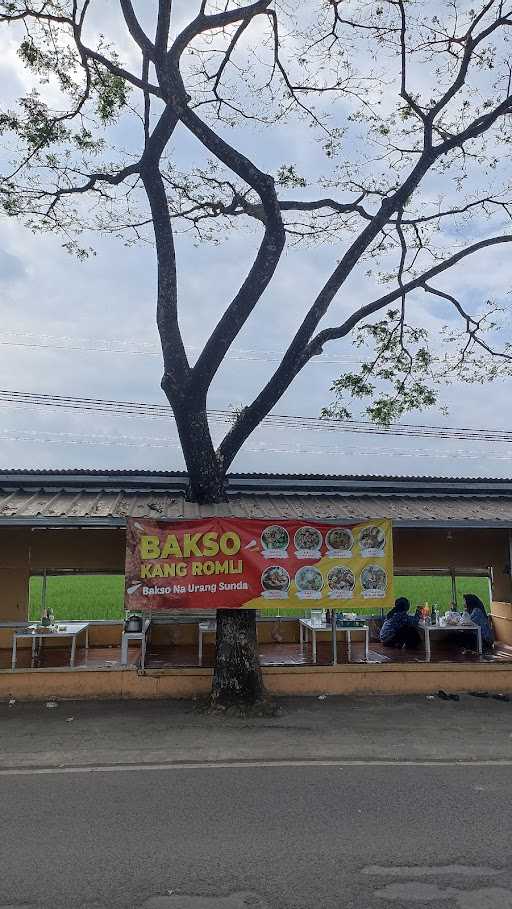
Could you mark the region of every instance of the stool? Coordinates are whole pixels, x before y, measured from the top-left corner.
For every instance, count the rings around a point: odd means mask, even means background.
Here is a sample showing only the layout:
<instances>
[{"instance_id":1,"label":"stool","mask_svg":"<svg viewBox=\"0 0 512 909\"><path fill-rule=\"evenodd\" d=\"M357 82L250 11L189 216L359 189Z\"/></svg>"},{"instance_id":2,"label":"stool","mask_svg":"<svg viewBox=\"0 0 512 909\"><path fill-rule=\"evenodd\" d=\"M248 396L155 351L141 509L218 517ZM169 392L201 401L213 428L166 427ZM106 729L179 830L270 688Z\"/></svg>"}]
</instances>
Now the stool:
<instances>
[{"instance_id":1,"label":"stool","mask_svg":"<svg viewBox=\"0 0 512 909\"><path fill-rule=\"evenodd\" d=\"M141 660L140 667L143 671L145 667L145 659L147 643L147 636L150 626L151 621L149 618L144 620L142 630L139 632L127 632L123 631L122 635L121 652L121 659L120 661L122 666L127 666L128 662L128 647L130 641L138 641L141 645Z\"/></svg>"}]
</instances>

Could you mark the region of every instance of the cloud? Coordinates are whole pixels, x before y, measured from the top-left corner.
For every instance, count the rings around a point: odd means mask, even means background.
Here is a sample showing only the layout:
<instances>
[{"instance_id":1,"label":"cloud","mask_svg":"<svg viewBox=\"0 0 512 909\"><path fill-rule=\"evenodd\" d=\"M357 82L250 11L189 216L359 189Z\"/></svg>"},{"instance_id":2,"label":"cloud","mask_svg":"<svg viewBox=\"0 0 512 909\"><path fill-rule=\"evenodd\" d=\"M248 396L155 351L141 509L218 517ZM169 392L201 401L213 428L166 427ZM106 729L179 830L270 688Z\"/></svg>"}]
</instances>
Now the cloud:
<instances>
[{"instance_id":1,"label":"cloud","mask_svg":"<svg viewBox=\"0 0 512 909\"><path fill-rule=\"evenodd\" d=\"M40 338L41 348L0 345L0 387L38 393L166 403L160 387L161 358L118 352L93 352L79 339L82 350L55 350L50 338L110 340L159 345L155 319L156 264L153 250L147 246L128 248L114 239L96 238L97 255L83 264L68 256L56 236L35 235L12 220L0 224L0 267L2 332L12 340L27 333ZM474 475L510 475L512 467L506 446L441 440L395 439L381 435L355 436L345 431L298 431L261 426L236 459L233 469L294 472ZM47 409L1 407L0 467L99 467L181 468L184 462L176 443L175 423ZM209 409L224 409L249 402L262 388L319 290L328 278L352 238L348 233L340 243L287 249L270 286L235 343L236 348L257 353L245 359L226 358L208 397ZM219 245L195 245L189 233L177 238L180 320L186 345L201 347L244 278L257 249L259 226L254 233L235 234ZM308 178L333 169L303 121L284 121L270 133L247 127L225 132L240 148L270 170L293 160ZM443 395L451 403L448 419L433 411L406 421L507 429L512 381L490 386L451 385ZM317 416L330 397L329 387L348 360L352 363L359 354L348 339L326 347L324 359L316 357L297 378L275 409L277 413ZM443 277L442 289L459 293L465 302L475 306L490 296L506 301L510 286L510 255L504 250L489 250ZM381 295L384 289L366 261L341 290L321 326L337 324L355 307ZM418 292L412 305L415 314L435 335L454 313L443 305ZM25 88L12 42L0 71L9 79L9 96ZM181 132L177 137L176 161L179 167L202 161L196 141ZM427 189L427 203L434 205L445 184L438 174ZM449 246L461 240L461 233L436 238ZM132 47L128 42L120 46L124 59L131 61ZM107 32L114 14L111 6L101 27ZM136 127L123 128L122 137L128 143ZM214 424L216 440L227 427ZM177 10L183 16L186 3Z\"/></svg>"},{"instance_id":2,"label":"cloud","mask_svg":"<svg viewBox=\"0 0 512 909\"><path fill-rule=\"evenodd\" d=\"M26 269L24 264L20 258L11 254L0 248L0 283L4 285L22 279L26 274Z\"/></svg>"}]
</instances>

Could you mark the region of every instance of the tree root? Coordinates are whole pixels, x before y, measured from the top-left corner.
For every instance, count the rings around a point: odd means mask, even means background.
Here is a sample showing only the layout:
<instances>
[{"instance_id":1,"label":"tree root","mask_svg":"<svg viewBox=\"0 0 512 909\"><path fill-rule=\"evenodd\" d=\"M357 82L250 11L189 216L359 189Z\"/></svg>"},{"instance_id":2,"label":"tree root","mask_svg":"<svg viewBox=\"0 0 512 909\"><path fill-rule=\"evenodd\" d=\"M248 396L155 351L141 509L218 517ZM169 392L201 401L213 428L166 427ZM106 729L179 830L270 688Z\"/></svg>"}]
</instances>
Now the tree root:
<instances>
[{"instance_id":1,"label":"tree root","mask_svg":"<svg viewBox=\"0 0 512 909\"><path fill-rule=\"evenodd\" d=\"M220 703L217 701L212 701L211 698L195 701L194 710L204 715L221 718L225 717L230 718L236 717L244 719L247 718L272 718L282 714L282 708L271 698L266 697L263 699L252 703L234 700L227 702Z\"/></svg>"}]
</instances>

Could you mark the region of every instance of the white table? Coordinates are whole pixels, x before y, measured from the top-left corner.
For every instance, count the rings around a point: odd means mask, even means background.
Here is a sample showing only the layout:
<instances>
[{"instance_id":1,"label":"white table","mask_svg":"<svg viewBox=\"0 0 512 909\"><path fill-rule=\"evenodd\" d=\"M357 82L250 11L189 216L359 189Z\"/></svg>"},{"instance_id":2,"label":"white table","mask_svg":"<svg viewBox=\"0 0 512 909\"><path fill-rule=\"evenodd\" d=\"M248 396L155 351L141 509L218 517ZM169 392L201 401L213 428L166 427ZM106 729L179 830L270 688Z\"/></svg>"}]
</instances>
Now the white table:
<instances>
[{"instance_id":1,"label":"white table","mask_svg":"<svg viewBox=\"0 0 512 909\"><path fill-rule=\"evenodd\" d=\"M316 635L320 632L333 634L333 629L331 624L314 624L310 618L299 618L299 625L300 643L301 647L308 642L310 631L312 638L312 647L313 663L317 663L317 646ZM369 625L360 624L362 625L342 626L336 626L336 632L341 631L347 633L348 653L348 661L351 662L352 648L352 631L363 631L365 635L365 660L368 661L369 635Z\"/></svg>"},{"instance_id":2,"label":"white table","mask_svg":"<svg viewBox=\"0 0 512 909\"><path fill-rule=\"evenodd\" d=\"M427 624L420 622L417 627L424 637L426 660L429 663L431 659L431 635L438 636L448 633L450 634L471 631L475 632L477 636L477 646L479 655L482 655L482 638L480 626L474 623L461 625L449 625L451 624L441 625L437 624L433 625Z\"/></svg>"},{"instance_id":3,"label":"white table","mask_svg":"<svg viewBox=\"0 0 512 909\"><path fill-rule=\"evenodd\" d=\"M143 622L142 630L138 632L125 632L124 629L122 634L121 655L121 665L125 667L128 663L128 647L130 641L137 641L141 643L141 660L140 667L143 671L145 667L145 659L146 653L148 632L150 631L151 619L147 617Z\"/></svg>"},{"instance_id":4,"label":"white table","mask_svg":"<svg viewBox=\"0 0 512 909\"><path fill-rule=\"evenodd\" d=\"M65 623L65 631L54 631L39 629L37 631L26 628L14 632L13 636L12 651L12 662L11 667L14 671L16 667L17 649L17 643L18 639L27 638L32 639L32 649L31 668L34 668L36 645L36 641L45 638L61 638L70 637L71 641L70 666L74 666L76 650L76 638L85 631L85 648L88 652L89 642L89 623Z\"/></svg>"}]
</instances>

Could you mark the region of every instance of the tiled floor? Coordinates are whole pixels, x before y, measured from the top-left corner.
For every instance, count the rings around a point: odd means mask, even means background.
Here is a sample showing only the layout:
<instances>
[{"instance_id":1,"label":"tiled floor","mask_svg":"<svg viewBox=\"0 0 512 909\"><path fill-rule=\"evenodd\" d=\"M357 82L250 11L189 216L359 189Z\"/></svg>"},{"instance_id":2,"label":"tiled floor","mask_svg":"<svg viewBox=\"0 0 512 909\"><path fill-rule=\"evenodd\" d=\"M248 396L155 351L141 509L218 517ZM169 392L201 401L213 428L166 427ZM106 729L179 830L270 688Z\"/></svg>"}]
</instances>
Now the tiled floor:
<instances>
[{"instance_id":1,"label":"tiled floor","mask_svg":"<svg viewBox=\"0 0 512 909\"><path fill-rule=\"evenodd\" d=\"M76 650L75 667L80 668L86 667L93 669L120 668L121 647L92 647L87 651L81 648ZM69 666L70 652L69 648L55 649L44 648L35 664L35 668L49 668ZM27 648L19 648L17 652L16 668L31 668L31 650ZM0 650L0 669L11 669L11 650ZM137 648L129 648L129 666L136 666L138 662L139 652Z\"/></svg>"},{"instance_id":2,"label":"tiled floor","mask_svg":"<svg viewBox=\"0 0 512 909\"><path fill-rule=\"evenodd\" d=\"M313 665L311 644L302 647L297 643L279 644L260 644L259 651L262 666L290 665ZM146 668L151 669L198 667L198 656L197 647L170 647L150 648L146 658ZM432 661L440 662L512 662L512 648L498 643L493 653L485 654L481 659L476 653L453 647L440 647L432 651ZM75 665L78 668L103 669L120 669L120 647L91 647L87 653L84 649L77 649ZM396 650L371 642L368 663L409 662L424 662L424 652L421 648L417 650ZM69 667L69 649L44 649L36 662L36 668ZM330 665L332 658L331 642L317 642L317 665ZM351 663L365 663L363 643L353 642ZM31 652L25 648L18 650L17 668L30 668ZM204 646L203 666L209 668L213 666L215 649L213 643ZM11 665L11 651L0 650L0 669L9 669ZM338 641L337 659L339 663L348 663L347 645ZM128 666L133 667L138 665L139 648L130 648Z\"/></svg>"},{"instance_id":3,"label":"tiled floor","mask_svg":"<svg viewBox=\"0 0 512 909\"><path fill-rule=\"evenodd\" d=\"M312 650L310 644L303 647L299 644L272 644L260 645L259 650L261 666L284 665L313 665ZM444 662L493 662L512 661L512 648L508 648L504 645L497 645L495 652L480 658L477 653L466 651L456 647L432 649L432 660ZM167 666L197 666L197 649L181 647L178 648L153 648L147 656L146 661L147 668L163 668ZM369 649L369 663L406 662L425 662L424 650L399 650L371 642ZM330 665L332 661L332 647L330 642L317 642L317 665ZM353 642L351 663L365 663L364 643ZM209 644L204 647L203 658L203 667L213 667L214 655L214 646ZM338 641L337 657L338 663L348 663L347 645Z\"/></svg>"}]
</instances>

